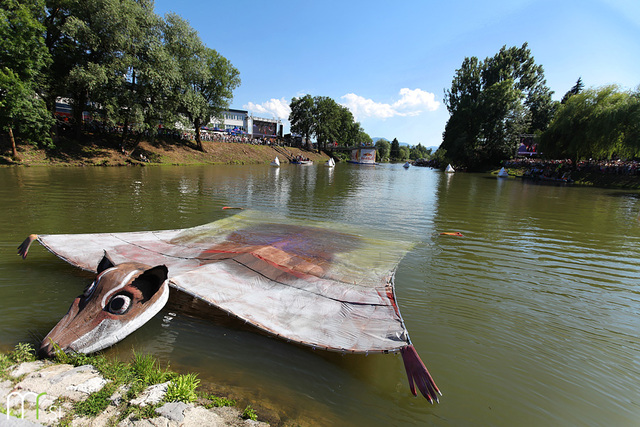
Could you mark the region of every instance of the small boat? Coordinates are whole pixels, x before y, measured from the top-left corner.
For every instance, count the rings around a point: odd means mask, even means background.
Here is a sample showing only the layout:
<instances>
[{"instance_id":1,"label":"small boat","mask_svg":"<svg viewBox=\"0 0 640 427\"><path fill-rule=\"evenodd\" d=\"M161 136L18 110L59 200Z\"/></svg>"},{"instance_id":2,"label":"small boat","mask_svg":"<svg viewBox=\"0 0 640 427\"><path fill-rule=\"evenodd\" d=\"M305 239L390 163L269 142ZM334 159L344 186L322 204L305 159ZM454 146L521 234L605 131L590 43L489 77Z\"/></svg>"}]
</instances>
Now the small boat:
<instances>
[{"instance_id":1,"label":"small boat","mask_svg":"<svg viewBox=\"0 0 640 427\"><path fill-rule=\"evenodd\" d=\"M408 162L404 162L406 163L402 166L406 169L407 169L412 165Z\"/></svg>"},{"instance_id":2,"label":"small boat","mask_svg":"<svg viewBox=\"0 0 640 427\"><path fill-rule=\"evenodd\" d=\"M335 166L335 162L333 158L329 158L329 159L325 164L325 166L330 168Z\"/></svg>"},{"instance_id":3,"label":"small boat","mask_svg":"<svg viewBox=\"0 0 640 427\"><path fill-rule=\"evenodd\" d=\"M505 168L503 166L498 173L497 176L500 178L505 178L509 177L509 175Z\"/></svg>"},{"instance_id":4,"label":"small boat","mask_svg":"<svg viewBox=\"0 0 640 427\"><path fill-rule=\"evenodd\" d=\"M450 163L446 168L445 171L447 173L454 173L455 171L453 167L452 167Z\"/></svg>"},{"instance_id":5,"label":"small boat","mask_svg":"<svg viewBox=\"0 0 640 427\"><path fill-rule=\"evenodd\" d=\"M313 161L311 160L305 160L295 159L290 162L293 164L308 165L312 165L313 163Z\"/></svg>"},{"instance_id":6,"label":"small boat","mask_svg":"<svg viewBox=\"0 0 640 427\"><path fill-rule=\"evenodd\" d=\"M276 156L274 160L270 163L271 166L278 167L280 166L280 162L278 157Z\"/></svg>"}]
</instances>

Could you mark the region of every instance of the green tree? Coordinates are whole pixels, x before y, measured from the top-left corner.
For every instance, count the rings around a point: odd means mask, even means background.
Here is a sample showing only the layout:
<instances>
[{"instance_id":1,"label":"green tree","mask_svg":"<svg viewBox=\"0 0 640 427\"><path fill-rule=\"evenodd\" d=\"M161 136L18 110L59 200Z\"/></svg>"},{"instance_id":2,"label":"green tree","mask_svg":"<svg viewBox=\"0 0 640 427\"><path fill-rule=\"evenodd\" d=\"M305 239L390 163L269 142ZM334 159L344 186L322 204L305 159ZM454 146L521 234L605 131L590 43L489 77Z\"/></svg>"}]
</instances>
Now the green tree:
<instances>
[{"instance_id":1,"label":"green tree","mask_svg":"<svg viewBox=\"0 0 640 427\"><path fill-rule=\"evenodd\" d=\"M130 126L139 131L146 131L153 139L159 122L163 117L163 111L169 109L166 103L166 94L173 83L177 82L178 70L170 59L162 41L163 20L153 12L153 3L147 0L139 0L134 2L122 2L122 6L128 18L123 23L122 29L126 40L119 63L119 68L115 70L107 85L100 87L93 96L100 100L101 109L105 119L112 123L123 123L122 143L126 142Z\"/></svg>"},{"instance_id":2,"label":"green tree","mask_svg":"<svg viewBox=\"0 0 640 427\"><path fill-rule=\"evenodd\" d=\"M633 158L640 156L640 134L639 130L640 108L640 97L637 92L623 92L615 85L586 90L571 96L561 105L548 129L540 137L540 150L551 157L574 159L574 166L578 160L587 158L608 159L617 156Z\"/></svg>"},{"instance_id":3,"label":"green tree","mask_svg":"<svg viewBox=\"0 0 640 427\"><path fill-rule=\"evenodd\" d=\"M373 141L370 135L364 131L364 130L360 125L359 123L356 123L358 130L358 135L355 146L356 145L360 145L361 144L368 145L368 146L372 145Z\"/></svg>"},{"instance_id":4,"label":"green tree","mask_svg":"<svg viewBox=\"0 0 640 427\"><path fill-rule=\"evenodd\" d=\"M389 141L385 139L378 139L380 140L376 141L375 146L377 153L377 157L379 161L383 161L389 158L391 147L391 145Z\"/></svg>"},{"instance_id":5,"label":"green tree","mask_svg":"<svg viewBox=\"0 0 640 427\"><path fill-rule=\"evenodd\" d=\"M581 77L579 77L576 83L563 97L561 101L561 104L565 104L570 97L577 94L581 93L584 87Z\"/></svg>"},{"instance_id":6,"label":"green tree","mask_svg":"<svg viewBox=\"0 0 640 427\"><path fill-rule=\"evenodd\" d=\"M48 135L48 129L53 121L47 110L46 106L38 92L38 84L42 77L42 71L50 60L43 38L44 28L40 22L44 14L44 3L39 0L24 2L13 0L0 0L0 128L8 134L12 144L13 157L17 158L14 130L22 136L32 141L48 145L51 141Z\"/></svg>"},{"instance_id":7,"label":"green tree","mask_svg":"<svg viewBox=\"0 0 640 427\"><path fill-rule=\"evenodd\" d=\"M343 146L353 146L358 144L360 133L362 129L359 123L354 121L353 115L349 109L341 105L338 105L339 124L338 127L336 142Z\"/></svg>"},{"instance_id":8,"label":"green tree","mask_svg":"<svg viewBox=\"0 0 640 427\"><path fill-rule=\"evenodd\" d=\"M526 133L531 134L542 132L547 128L554 116L560 102L552 100L553 91L544 85L540 85L532 89L524 103L524 107L529 110L530 119L529 128Z\"/></svg>"},{"instance_id":9,"label":"green tree","mask_svg":"<svg viewBox=\"0 0 640 427\"><path fill-rule=\"evenodd\" d=\"M323 96L318 96L314 98L314 122L313 131L317 141L319 150L325 150L328 142L337 141L339 134L339 130L341 126L341 115L344 115L344 109L331 98Z\"/></svg>"},{"instance_id":10,"label":"green tree","mask_svg":"<svg viewBox=\"0 0 640 427\"><path fill-rule=\"evenodd\" d=\"M482 86L481 73L481 64L477 57L466 57L461 66L457 71L450 89L445 90L444 101L450 115L449 119L446 124L440 149L446 150L448 158L460 159L464 161L469 161L475 157L475 153L478 147L481 127L483 119L480 114Z\"/></svg>"},{"instance_id":11,"label":"green tree","mask_svg":"<svg viewBox=\"0 0 640 427\"><path fill-rule=\"evenodd\" d=\"M418 144L410 149L410 156L409 158L413 160L422 159L426 159L430 158L432 150L425 147L418 143Z\"/></svg>"},{"instance_id":12,"label":"green tree","mask_svg":"<svg viewBox=\"0 0 640 427\"><path fill-rule=\"evenodd\" d=\"M109 121L123 120L126 124L131 120L141 125L144 120L139 110L149 98L139 76L147 65L153 66L149 60L149 52L160 43L159 19L153 11L153 2L149 0L86 0L81 2L73 0L46 0L46 15L42 21L45 28L45 44L52 59L41 88L42 95L50 112L55 113L55 101L60 97L69 99L73 108L74 122L78 133L82 122L82 111L89 108L100 112Z\"/></svg>"},{"instance_id":13,"label":"green tree","mask_svg":"<svg viewBox=\"0 0 640 427\"><path fill-rule=\"evenodd\" d=\"M203 45L196 31L183 19L175 14L168 14L166 18L165 37L167 52L178 67L180 78L171 92L177 111L188 119L189 123L194 127L196 144L199 150L203 150L200 131L202 126L207 125L213 116L220 116L221 112L227 108L233 97L233 91L240 83L239 73L227 59Z\"/></svg>"},{"instance_id":14,"label":"green tree","mask_svg":"<svg viewBox=\"0 0 640 427\"><path fill-rule=\"evenodd\" d=\"M398 141L395 137L391 143L391 144L389 156L392 161L396 161L401 160L401 155L399 142Z\"/></svg>"},{"instance_id":15,"label":"green tree","mask_svg":"<svg viewBox=\"0 0 640 427\"><path fill-rule=\"evenodd\" d=\"M443 137L442 147L453 162L472 168L483 168L510 157L516 149L518 134L545 129L553 111L552 92L547 88L542 66L536 65L526 43L519 48L505 46L495 55L480 62L476 57L465 58L460 69L457 70L450 89L445 90L445 103L450 114Z\"/></svg>"},{"instance_id":16,"label":"green tree","mask_svg":"<svg viewBox=\"0 0 640 427\"><path fill-rule=\"evenodd\" d=\"M410 158L410 148L406 146L402 146L399 151L400 153L398 160L404 161Z\"/></svg>"},{"instance_id":17,"label":"green tree","mask_svg":"<svg viewBox=\"0 0 640 427\"><path fill-rule=\"evenodd\" d=\"M314 119L314 99L308 94L300 98L294 97L291 102L290 105L291 112L289 116L289 120L291 125L291 131L302 135L305 141L308 141L312 134L315 120Z\"/></svg>"},{"instance_id":18,"label":"green tree","mask_svg":"<svg viewBox=\"0 0 640 427\"><path fill-rule=\"evenodd\" d=\"M53 108L55 99L60 96L68 97L71 103L77 136L81 132L82 113L87 107L89 100L99 105L105 100L100 95L109 84L111 79L120 79L125 73L125 65L122 60L130 40L130 30L136 27L135 19L130 12L133 7L133 0L86 0L81 2L53 0L48 3L50 15L47 21L57 27L48 27L51 34L46 37L54 39L57 34L57 40L51 47L54 60L52 73L49 77L53 83L49 101ZM61 6L65 9L65 13L55 10ZM53 19L56 14L60 14L59 21Z\"/></svg>"},{"instance_id":19,"label":"green tree","mask_svg":"<svg viewBox=\"0 0 640 427\"><path fill-rule=\"evenodd\" d=\"M365 133L360 124L354 121L353 115L348 109L329 97L319 96L312 97L308 94L300 98L294 97L290 104L291 112L289 116L292 132L300 133L307 141L311 136L315 136L319 149L326 150L328 144L336 142L342 145L357 145L361 143L371 143L371 138Z\"/></svg>"}]
</instances>

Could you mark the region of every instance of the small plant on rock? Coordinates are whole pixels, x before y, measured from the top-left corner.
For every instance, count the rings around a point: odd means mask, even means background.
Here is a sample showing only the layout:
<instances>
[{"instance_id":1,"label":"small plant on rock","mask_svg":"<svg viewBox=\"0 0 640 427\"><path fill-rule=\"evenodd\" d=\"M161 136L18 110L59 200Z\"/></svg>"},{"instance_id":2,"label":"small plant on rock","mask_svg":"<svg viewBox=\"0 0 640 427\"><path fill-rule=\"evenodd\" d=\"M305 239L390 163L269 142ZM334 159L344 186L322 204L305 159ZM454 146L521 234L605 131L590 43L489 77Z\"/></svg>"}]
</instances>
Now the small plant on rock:
<instances>
[{"instance_id":1,"label":"small plant on rock","mask_svg":"<svg viewBox=\"0 0 640 427\"><path fill-rule=\"evenodd\" d=\"M18 343L15 347L14 351L11 355L11 359L16 363L30 362L35 360L35 351L34 347L30 344L26 343Z\"/></svg>"},{"instance_id":2,"label":"small plant on rock","mask_svg":"<svg viewBox=\"0 0 640 427\"><path fill-rule=\"evenodd\" d=\"M249 419L255 421L257 421L258 417L256 412L255 411L251 406L252 405L248 405L243 411L242 416L243 419Z\"/></svg>"},{"instance_id":3,"label":"small plant on rock","mask_svg":"<svg viewBox=\"0 0 640 427\"><path fill-rule=\"evenodd\" d=\"M197 378L197 374L188 374L184 375L180 375L176 378L172 380L168 387L165 397L165 401L170 402L179 402L177 401L188 403L195 401L197 398L196 389L200 383L200 379Z\"/></svg>"}]
</instances>

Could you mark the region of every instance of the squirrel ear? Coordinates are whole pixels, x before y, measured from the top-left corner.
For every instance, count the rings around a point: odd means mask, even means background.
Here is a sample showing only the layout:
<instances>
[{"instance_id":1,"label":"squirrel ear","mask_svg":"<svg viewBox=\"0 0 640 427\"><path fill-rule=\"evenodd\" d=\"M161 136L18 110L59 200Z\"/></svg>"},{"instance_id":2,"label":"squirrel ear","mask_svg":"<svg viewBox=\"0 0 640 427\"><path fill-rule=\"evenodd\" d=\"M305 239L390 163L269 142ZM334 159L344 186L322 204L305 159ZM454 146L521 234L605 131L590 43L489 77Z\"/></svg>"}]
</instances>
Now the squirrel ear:
<instances>
[{"instance_id":1,"label":"squirrel ear","mask_svg":"<svg viewBox=\"0 0 640 427\"><path fill-rule=\"evenodd\" d=\"M157 292L164 288L168 275L168 268L164 265L160 265L155 267L148 269L134 280L131 285L137 287L141 292L143 296L143 301L152 300Z\"/></svg>"},{"instance_id":2,"label":"squirrel ear","mask_svg":"<svg viewBox=\"0 0 640 427\"><path fill-rule=\"evenodd\" d=\"M107 269L115 266L115 265L111 259L110 259L105 250L103 257L99 263L97 267L97 272L98 274Z\"/></svg>"}]
</instances>

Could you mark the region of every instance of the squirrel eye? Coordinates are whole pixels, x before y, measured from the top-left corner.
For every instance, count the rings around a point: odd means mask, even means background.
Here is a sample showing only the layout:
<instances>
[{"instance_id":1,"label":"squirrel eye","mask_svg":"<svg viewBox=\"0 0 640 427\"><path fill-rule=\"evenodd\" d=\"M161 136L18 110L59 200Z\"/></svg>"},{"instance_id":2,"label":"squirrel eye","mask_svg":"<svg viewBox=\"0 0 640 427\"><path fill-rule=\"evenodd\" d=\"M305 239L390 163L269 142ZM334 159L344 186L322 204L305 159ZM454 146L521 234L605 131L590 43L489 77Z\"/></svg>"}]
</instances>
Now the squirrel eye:
<instances>
[{"instance_id":1,"label":"squirrel eye","mask_svg":"<svg viewBox=\"0 0 640 427\"><path fill-rule=\"evenodd\" d=\"M120 294L113 297L109 303L107 308L110 313L120 315L126 313L130 307L131 303L131 298L126 295Z\"/></svg>"}]
</instances>

